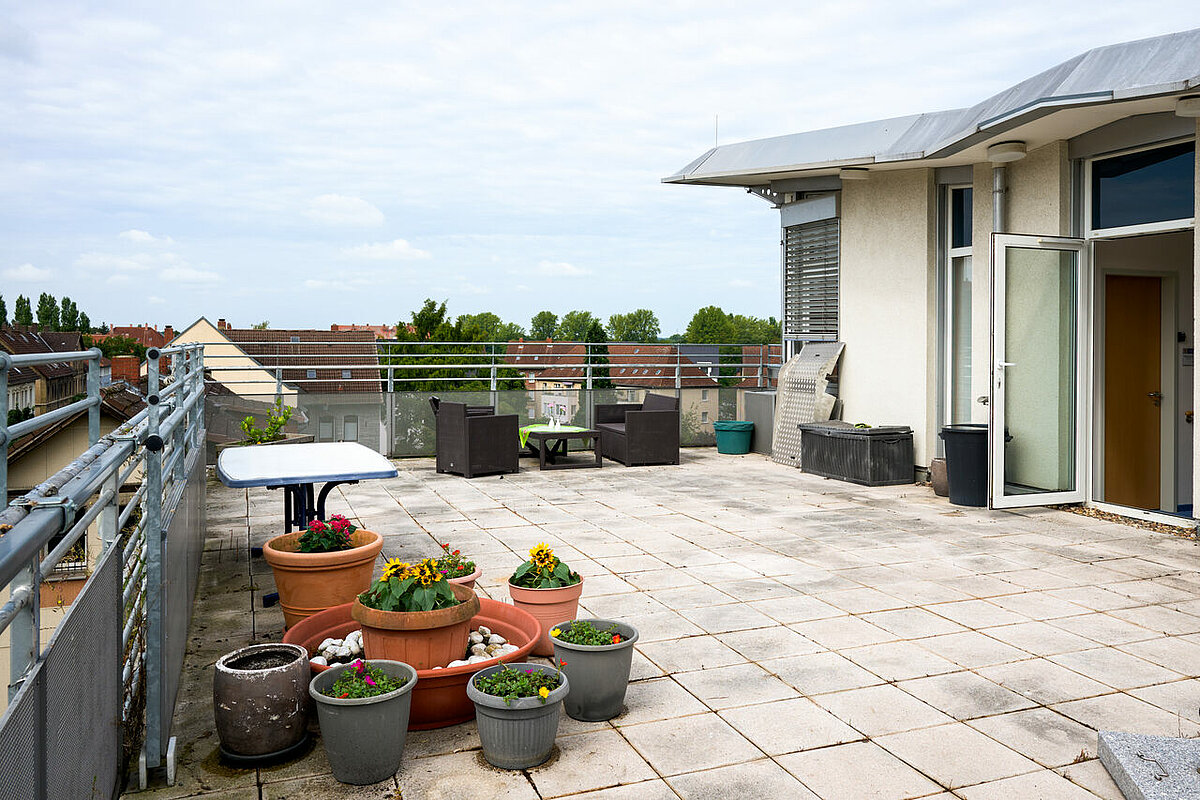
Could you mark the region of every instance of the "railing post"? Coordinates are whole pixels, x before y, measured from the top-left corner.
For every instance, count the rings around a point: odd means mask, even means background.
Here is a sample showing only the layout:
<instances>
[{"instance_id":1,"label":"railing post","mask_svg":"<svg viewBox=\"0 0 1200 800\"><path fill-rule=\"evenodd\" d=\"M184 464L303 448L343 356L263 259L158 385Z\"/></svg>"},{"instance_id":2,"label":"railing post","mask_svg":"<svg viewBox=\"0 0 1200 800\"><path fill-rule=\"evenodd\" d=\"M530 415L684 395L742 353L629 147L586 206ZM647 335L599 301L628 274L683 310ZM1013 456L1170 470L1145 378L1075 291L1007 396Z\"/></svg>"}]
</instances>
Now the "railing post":
<instances>
[{"instance_id":1,"label":"railing post","mask_svg":"<svg viewBox=\"0 0 1200 800\"><path fill-rule=\"evenodd\" d=\"M8 354L0 351L0 452L7 454L8 434L8 375L11 364ZM5 507L7 505L7 458L0 458L0 499Z\"/></svg>"},{"instance_id":2,"label":"railing post","mask_svg":"<svg viewBox=\"0 0 1200 800\"><path fill-rule=\"evenodd\" d=\"M97 348L90 348L91 355L87 363L87 395L89 399L95 399L99 402L100 394L100 359L103 353ZM98 402L88 409L88 434L89 446L95 445L100 437L100 406Z\"/></svg>"},{"instance_id":3,"label":"railing post","mask_svg":"<svg viewBox=\"0 0 1200 800\"><path fill-rule=\"evenodd\" d=\"M494 354L493 354L490 360L490 373L489 380L491 405L498 410L498 371Z\"/></svg>"},{"instance_id":4,"label":"railing post","mask_svg":"<svg viewBox=\"0 0 1200 800\"><path fill-rule=\"evenodd\" d=\"M282 398L282 367L276 367L276 390L275 395L277 401Z\"/></svg>"},{"instance_id":5,"label":"railing post","mask_svg":"<svg viewBox=\"0 0 1200 800\"><path fill-rule=\"evenodd\" d=\"M593 427L594 421L594 376L592 360L591 344L585 344L585 385L586 391L581 399L585 404L585 420L584 425L589 428Z\"/></svg>"},{"instance_id":6,"label":"railing post","mask_svg":"<svg viewBox=\"0 0 1200 800\"><path fill-rule=\"evenodd\" d=\"M28 592L26 601L13 618L8 628L10 639L10 673L7 698L10 702L20 688L40 653L40 576L38 571L40 555L36 557L12 579L9 585L11 596L15 598L24 590Z\"/></svg>"},{"instance_id":7,"label":"railing post","mask_svg":"<svg viewBox=\"0 0 1200 800\"><path fill-rule=\"evenodd\" d=\"M156 347L147 351L148 365L148 386L147 391L148 421L145 468L146 492L145 496L146 580L146 645L145 660L146 706L145 752L147 768L159 767L162 760L162 739L163 599L162 463L163 442L160 436L160 385L159 364L160 352Z\"/></svg>"}]
</instances>

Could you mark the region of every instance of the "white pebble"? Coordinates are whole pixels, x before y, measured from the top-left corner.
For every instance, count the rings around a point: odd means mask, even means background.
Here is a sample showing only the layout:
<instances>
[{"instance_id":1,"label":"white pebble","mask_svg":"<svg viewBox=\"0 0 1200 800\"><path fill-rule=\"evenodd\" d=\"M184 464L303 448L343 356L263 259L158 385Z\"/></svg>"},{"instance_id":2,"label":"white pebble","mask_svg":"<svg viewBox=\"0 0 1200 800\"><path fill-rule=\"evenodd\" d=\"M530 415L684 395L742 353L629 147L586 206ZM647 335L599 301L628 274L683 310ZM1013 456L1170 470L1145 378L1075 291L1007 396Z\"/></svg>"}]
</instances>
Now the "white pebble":
<instances>
[{"instance_id":1,"label":"white pebble","mask_svg":"<svg viewBox=\"0 0 1200 800\"><path fill-rule=\"evenodd\" d=\"M337 649L336 654L337 658L348 658L352 656L352 651L350 647L343 645Z\"/></svg>"},{"instance_id":2,"label":"white pebble","mask_svg":"<svg viewBox=\"0 0 1200 800\"><path fill-rule=\"evenodd\" d=\"M480 643L481 644L475 644L471 646L470 651L472 654L478 656L487 654L487 650L486 646Z\"/></svg>"},{"instance_id":3,"label":"white pebble","mask_svg":"<svg viewBox=\"0 0 1200 800\"><path fill-rule=\"evenodd\" d=\"M323 651L336 643L340 644L342 640L338 640L331 638L325 638L320 644L317 649L319 651Z\"/></svg>"},{"instance_id":4,"label":"white pebble","mask_svg":"<svg viewBox=\"0 0 1200 800\"><path fill-rule=\"evenodd\" d=\"M472 663L467 660L460 659L451 662L448 666L448 668L451 668L466 665Z\"/></svg>"},{"instance_id":5,"label":"white pebble","mask_svg":"<svg viewBox=\"0 0 1200 800\"><path fill-rule=\"evenodd\" d=\"M466 662L471 664L485 661L490 660L490 657L485 655L472 655Z\"/></svg>"},{"instance_id":6,"label":"white pebble","mask_svg":"<svg viewBox=\"0 0 1200 800\"><path fill-rule=\"evenodd\" d=\"M471 632L468 638L470 645L484 643L484 637L480 633L476 632Z\"/></svg>"},{"instance_id":7,"label":"white pebble","mask_svg":"<svg viewBox=\"0 0 1200 800\"><path fill-rule=\"evenodd\" d=\"M507 641L505 638L497 634L491 634L487 640L487 644L492 645L504 645Z\"/></svg>"},{"instance_id":8,"label":"white pebble","mask_svg":"<svg viewBox=\"0 0 1200 800\"><path fill-rule=\"evenodd\" d=\"M506 644L499 647L498 654L502 656L518 651L520 648L514 645L510 644Z\"/></svg>"},{"instance_id":9,"label":"white pebble","mask_svg":"<svg viewBox=\"0 0 1200 800\"><path fill-rule=\"evenodd\" d=\"M349 648L352 656L360 656L363 652L362 644L358 641L352 641L347 644Z\"/></svg>"},{"instance_id":10,"label":"white pebble","mask_svg":"<svg viewBox=\"0 0 1200 800\"><path fill-rule=\"evenodd\" d=\"M492 631L488 628L484 626L480 626L477 631L481 636L486 637L492 635Z\"/></svg>"},{"instance_id":11,"label":"white pebble","mask_svg":"<svg viewBox=\"0 0 1200 800\"><path fill-rule=\"evenodd\" d=\"M328 666L328 661L325 657L321 656L317 656L310 659L310 663L314 665Z\"/></svg>"}]
</instances>

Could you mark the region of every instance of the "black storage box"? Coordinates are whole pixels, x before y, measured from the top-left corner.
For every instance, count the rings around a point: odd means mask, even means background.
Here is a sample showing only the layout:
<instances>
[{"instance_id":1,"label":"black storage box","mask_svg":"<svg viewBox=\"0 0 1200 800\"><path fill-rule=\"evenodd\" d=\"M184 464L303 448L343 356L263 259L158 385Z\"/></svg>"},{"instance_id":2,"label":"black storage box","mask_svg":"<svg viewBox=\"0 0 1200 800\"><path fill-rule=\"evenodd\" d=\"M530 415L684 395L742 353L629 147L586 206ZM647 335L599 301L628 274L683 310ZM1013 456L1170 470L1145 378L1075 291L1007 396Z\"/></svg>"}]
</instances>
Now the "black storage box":
<instances>
[{"instance_id":1,"label":"black storage box","mask_svg":"<svg viewBox=\"0 0 1200 800\"><path fill-rule=\"evenodd\" d=\"M869 486L912 484L915 479L913 433L908 426L884 426L859 429L845 422L801 423L801 465L804 472Z\"/></svg>"}]
</instances>

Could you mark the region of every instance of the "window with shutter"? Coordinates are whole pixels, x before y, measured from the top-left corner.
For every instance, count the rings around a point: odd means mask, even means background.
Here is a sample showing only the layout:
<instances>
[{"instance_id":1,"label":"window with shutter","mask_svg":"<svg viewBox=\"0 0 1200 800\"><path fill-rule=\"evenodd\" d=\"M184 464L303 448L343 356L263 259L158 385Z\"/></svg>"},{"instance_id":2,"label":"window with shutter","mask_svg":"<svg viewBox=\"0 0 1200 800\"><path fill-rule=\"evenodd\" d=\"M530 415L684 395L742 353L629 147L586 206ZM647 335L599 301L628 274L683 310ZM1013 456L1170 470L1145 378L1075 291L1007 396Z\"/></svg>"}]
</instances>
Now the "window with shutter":
<instances>
[{"instance_id":1,"label":"window with shutter","mask_svg":"<svg viewBox=\"0 0 1200 800\"><path fill-rule=\"evenodd\" d=\"M785 266L783 308L783 338L800 341L836 341L838 337L839 244L839 219L832 218L784 228Z\"/></svg>"}]
</instances>

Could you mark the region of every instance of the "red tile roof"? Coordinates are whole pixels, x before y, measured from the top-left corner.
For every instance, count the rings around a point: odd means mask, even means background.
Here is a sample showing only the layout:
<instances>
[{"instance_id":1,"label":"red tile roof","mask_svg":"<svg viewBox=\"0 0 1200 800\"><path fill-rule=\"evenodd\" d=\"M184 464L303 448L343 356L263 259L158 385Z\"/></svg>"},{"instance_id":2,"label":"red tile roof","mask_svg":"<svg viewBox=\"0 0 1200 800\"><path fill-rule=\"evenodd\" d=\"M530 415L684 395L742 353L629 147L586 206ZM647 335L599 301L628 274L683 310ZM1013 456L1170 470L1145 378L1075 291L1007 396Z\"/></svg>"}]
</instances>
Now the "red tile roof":
<instances>
[{"instance_id":1,"label":"red tile roof","mask_svg":"<svg viewBox=\"0 0 1200 800\"><path fill-rule=\"evenodd\" d=\"M335 393L342 392L381 393L381 377L375 335L370 331L268 330L226 328L221 332L264 368L273 372L275 367L283 367L282 378L285 383L307 393Z\"/></svg>"}]
</instances>

